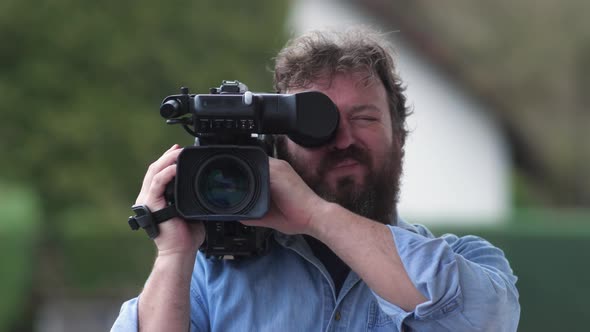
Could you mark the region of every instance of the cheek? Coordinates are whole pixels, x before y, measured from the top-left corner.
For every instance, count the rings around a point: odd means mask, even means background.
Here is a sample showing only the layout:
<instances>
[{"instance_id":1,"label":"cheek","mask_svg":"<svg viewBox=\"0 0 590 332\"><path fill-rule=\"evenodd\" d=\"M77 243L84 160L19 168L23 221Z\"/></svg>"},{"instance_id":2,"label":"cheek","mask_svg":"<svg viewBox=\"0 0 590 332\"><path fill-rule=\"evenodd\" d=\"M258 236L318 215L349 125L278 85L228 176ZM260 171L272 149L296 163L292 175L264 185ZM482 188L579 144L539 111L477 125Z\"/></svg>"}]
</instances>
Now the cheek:
<instances>
[{"instance_id":1,"label":"cheek","mask_svg":"<svg viewBox=\"0 0 590 332\"><path fill-rule=\"evenodd\" d=\"M369 149L375 152L386 150L393 145L391 132L388 132L384 126L378 126L366 130L358 137L362 137L363 144Z\"/></svg>"},{"instance_id":2,"label":"cheek","mask_svg":"<svg viewBox=\"0 0 590 332\"><path fill-rule=\"evenodd\" d=\"M378 135L375 131L367 143L367 148L372 158L373 166L374 167L378 168L384 165L387 160L392 158L396 151L400 151L399 142L394 139L393 140L391 135L387 135L382 132Z\"/></svg>"},{"instance_id":3,"label":"cheek","mask_svg":"<svg viewBox=\"0 0 590 332\"><path fill-rule=\"evenodd\" d=\"M289 140L287 144L287 148L290 155L293 157L294 161L298 166L304 170L311 170L315 169L315 165L319 164L319 158L317 153L301 147Z\"/></svg>"}]
</instances>

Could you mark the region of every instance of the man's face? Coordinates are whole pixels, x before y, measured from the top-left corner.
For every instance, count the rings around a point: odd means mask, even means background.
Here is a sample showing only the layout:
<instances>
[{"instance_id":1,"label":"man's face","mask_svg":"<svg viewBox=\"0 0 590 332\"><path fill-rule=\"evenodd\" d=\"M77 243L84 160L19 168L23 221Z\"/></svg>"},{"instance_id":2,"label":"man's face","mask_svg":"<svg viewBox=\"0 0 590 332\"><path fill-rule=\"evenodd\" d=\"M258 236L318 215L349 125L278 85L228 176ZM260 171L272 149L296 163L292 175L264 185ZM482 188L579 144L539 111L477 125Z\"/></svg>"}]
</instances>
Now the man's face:
<instances>
[{"instance_id":1,"label":"man's face","mask_svg":"<svg viewBox=\"0 0 590 332\"><path fill-rule=\"evenodd\" d=\"M390 223L396 212L395 207L398 193L402 154L400 141L397 134L392 133L391 118L388 106L386 92L380 80L376 78L367 82L365 73L344 73L333 76L332 80L326 79L318 80L305 89L289 90L289 93L316 90L328 95L338 108L340 115L340 122L336 136L332 142L318 148L303 148L285 137L281 137L277 143L278 158L287 160L307 184L319 195L328 201L335 202L356 213L383 223Z\"/></svg>"}]
</instances>

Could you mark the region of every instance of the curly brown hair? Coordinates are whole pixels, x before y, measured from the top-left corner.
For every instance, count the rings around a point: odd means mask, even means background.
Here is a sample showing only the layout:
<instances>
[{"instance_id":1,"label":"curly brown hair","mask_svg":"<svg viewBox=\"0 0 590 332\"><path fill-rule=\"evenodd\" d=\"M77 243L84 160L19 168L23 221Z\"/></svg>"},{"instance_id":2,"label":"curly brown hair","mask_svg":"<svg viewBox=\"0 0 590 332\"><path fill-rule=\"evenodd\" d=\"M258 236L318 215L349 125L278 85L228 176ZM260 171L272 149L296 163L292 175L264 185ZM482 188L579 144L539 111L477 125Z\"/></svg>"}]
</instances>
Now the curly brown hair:
<instances>
[{"instance_id":1,"label":"curly brown hair","mask_svg":"<svg viewBox=\"0 0 590 332\"><path fill-rule=\"evenodd\" d=\"M406 118L411 112L406 105L405 88L395 71L392 46L378 32L364 27L355 27L341 31L313 31L291 40L287 44L278 54L275 60L274 81L274 89L280 93L286 93L289 89L300 88L307 88L312 83L323 77L331 78L338 73L362 72L367 74L366 80L367 84L376 75L381 80L388 97L388 103L391 115L393 132L398 134L403 147L408 131L406 125Z\"/></svg>"}]
</instances>

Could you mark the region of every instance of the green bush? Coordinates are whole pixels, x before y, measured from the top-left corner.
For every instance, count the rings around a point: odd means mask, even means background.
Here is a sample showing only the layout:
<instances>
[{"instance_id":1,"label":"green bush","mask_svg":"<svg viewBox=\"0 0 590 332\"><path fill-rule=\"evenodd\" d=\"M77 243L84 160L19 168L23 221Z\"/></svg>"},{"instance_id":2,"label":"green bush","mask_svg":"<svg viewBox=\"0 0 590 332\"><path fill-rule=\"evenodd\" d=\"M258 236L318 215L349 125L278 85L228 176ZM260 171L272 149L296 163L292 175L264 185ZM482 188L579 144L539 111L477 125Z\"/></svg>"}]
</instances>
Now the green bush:
<instances>
[{"instance_id":1,"label":"green bush","mask_svg":"<svg viewBox=\"0 0 590 332\"><path fill-rule=\"evenodd\" d=\"M587 302L590 297L590 289L588 285L590 275L590 211L557 212L543 211L518 212L511 221L498 227L444 229L444 232L460 234L473 234L483 237L504 251L518 279L517 286L520 294L521 312L519 331L580 331L587 330ZM435 233L441 234L442 228Z\"/></svg>"},{"instance_id":2,"label":"green bush","mask_svg":"<svg viewBox=\"0 0 590 332\"><path fill-rule=\"evenodd\" d=\"M271 0L224 2L210 0L182 1L83 1L61 0L39 3L28 0L4 0L0 6L0 40L6 41L0 44L0 98L7 107L0 125L0 147L9 163L0 163L0 172L35 189L43 199L44 227L43 233L56 239L63 228L61 215L81 206L101 221L97 226L119 222L114 216L126 215L138 191L147 166L173 144L190 145L195 141L179 127L167 126L159 114L159 104L165 96L178 93L180 86L187 85L193 93L207 93L210 87L219 85L223 79L240 79L254 91L267 91L271 89L271 75L267 69L278 49L285 40L283 28L287 2Z\"/></svg>"},{"instance_id":3,"label":"green bush","mask_svg":"<svg viewBox=\"0 0 590 332\"><path fill-rule=\"evenodd\" d=\"M0 273L0 319L0 331L6 331L19 321L25 311L31 296L34 271L34 256L37 240L37 229L39 225L38 203L32 192L16 186L0 186L0 215L2 219L0 226L0 260L2 267L2 273Z\"/></svg>"}]
</instances>

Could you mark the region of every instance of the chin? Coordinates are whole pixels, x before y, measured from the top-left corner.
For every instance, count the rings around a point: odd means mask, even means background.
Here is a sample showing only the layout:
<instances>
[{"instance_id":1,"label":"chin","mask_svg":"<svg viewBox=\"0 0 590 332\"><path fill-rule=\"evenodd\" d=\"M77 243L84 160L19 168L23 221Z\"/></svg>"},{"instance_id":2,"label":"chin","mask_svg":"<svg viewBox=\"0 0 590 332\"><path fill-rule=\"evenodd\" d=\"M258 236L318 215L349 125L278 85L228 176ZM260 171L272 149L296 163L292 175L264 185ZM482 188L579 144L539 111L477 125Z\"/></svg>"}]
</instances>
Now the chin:
<instances>
[{"instance_id":1,"label":"chin","mask_svg":"<svg viewBox=\"0 0 590 332\"><path fill-rule=\"evenodd\" d=\"M341 176L334 180L334 183L330 183L330 187L338 196L338 193L343 191L346 192L354 191L355 192L359 192L365 189L364 186L364 182L359 177L355 176Z\"/></svg>"}]
</instances>

